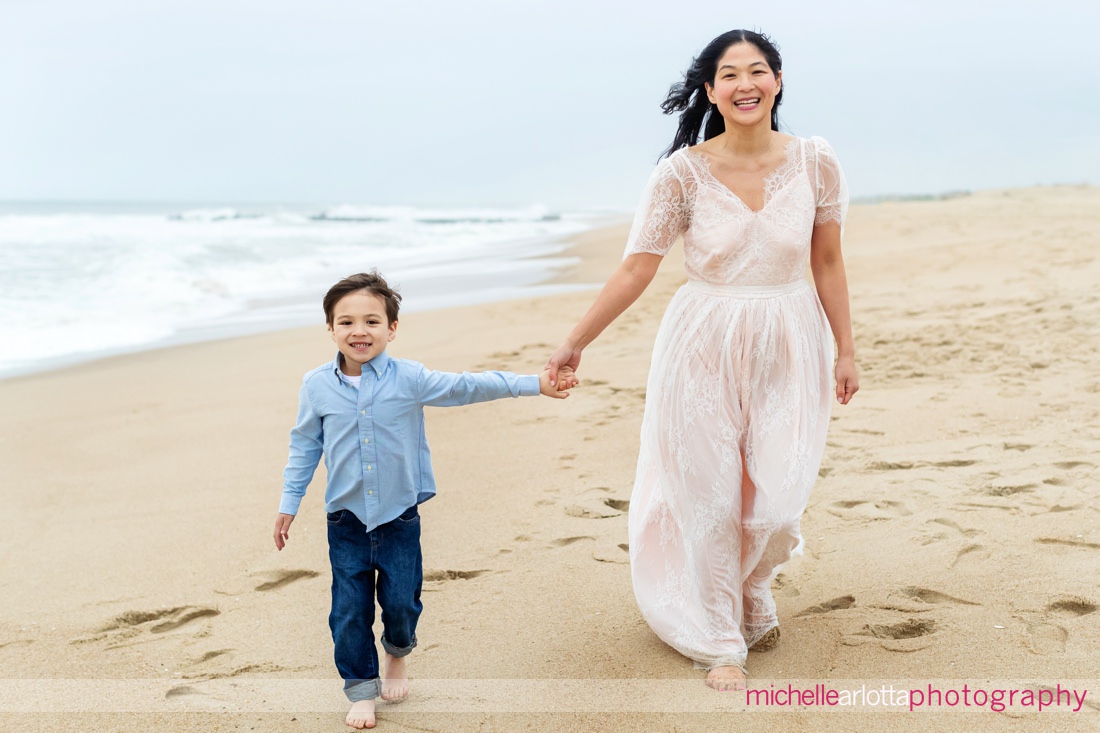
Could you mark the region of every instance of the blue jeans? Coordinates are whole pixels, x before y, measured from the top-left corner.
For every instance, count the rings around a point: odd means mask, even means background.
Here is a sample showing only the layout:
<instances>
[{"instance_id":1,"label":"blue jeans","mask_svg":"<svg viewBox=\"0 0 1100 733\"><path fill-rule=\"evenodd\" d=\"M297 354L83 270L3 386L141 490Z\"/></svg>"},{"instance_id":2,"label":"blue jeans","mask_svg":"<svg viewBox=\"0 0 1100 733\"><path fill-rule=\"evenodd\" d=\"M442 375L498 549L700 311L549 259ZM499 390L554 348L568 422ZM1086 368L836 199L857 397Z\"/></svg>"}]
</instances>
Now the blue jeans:
<instances>
[{"instance_id":1,"label":"blue jeans","mask_svg":"<svg viewBox=\"0 0 1100 733\"><path fill-rule=\"evenodd\" d=\"M335 663L344 683L344 692L351 701L374 699L380 695L379 662L372 630L376 590L383 627L381 642L387 653L395 657L406 656L416 645L415 629L422 607L420 599L423 574L420 541L420 518L414 505L396 519L367 532L365 527L351 511L343 510L328 514L329 557L332 569L332 606L329 621L335 646Z\"/></svg>"}]
</instances>

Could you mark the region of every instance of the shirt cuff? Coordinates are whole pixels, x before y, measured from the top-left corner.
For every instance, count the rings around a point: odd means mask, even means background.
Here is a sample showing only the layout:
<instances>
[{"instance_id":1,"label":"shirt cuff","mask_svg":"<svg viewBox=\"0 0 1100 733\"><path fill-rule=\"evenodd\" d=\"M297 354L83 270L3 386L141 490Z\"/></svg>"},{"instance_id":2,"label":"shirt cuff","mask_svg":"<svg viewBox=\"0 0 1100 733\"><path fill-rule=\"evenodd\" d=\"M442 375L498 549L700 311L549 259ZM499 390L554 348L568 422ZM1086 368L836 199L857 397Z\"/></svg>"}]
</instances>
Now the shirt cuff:
<instances>
[{"instance_id":1,"label":"shirt cuff","mask_svg":"<svg viewBox=\"0 0 1100 733\"><path fill-rule=\"evenodd\" d=\"M291 515L296 515L304 495L301 495L288 493L284 491L280 502L279 513Z\"/></svg>"},{"instance_id":2,"label":"shirt cuff","mask_svg":"<svg viewBox=\"0 0 1100 733\"><path fill-rule=\"evenodd\" d=\"M522 375L518 377L519 396L538 396L541 392L539 377L537 375Z\"/></svg>"}]
</instances>

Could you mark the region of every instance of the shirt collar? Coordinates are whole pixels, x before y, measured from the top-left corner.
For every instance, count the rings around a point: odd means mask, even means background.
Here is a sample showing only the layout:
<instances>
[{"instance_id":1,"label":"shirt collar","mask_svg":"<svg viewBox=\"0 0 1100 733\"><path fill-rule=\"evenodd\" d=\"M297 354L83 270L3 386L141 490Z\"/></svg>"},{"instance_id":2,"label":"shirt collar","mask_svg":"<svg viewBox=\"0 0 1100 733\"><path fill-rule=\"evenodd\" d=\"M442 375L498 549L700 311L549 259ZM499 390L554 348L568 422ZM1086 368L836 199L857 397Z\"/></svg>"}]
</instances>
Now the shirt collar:
<instances>
[{"instance_id":1,"label":"shirt collar","mask_svg":"<svg viewBox=\"0 0 1100 733\"><path fill-rule=\"evenodd\" d=\"M381 377L389 363L390 358L385 350L383 352L367 363L367 365L372 367L375 371L377 376Z\"/></svg>"},{"instance_id":2,"label":"shirt collar","mask_svg":"<svg viewBox=\"0 0 1100 733\"><path fill-rule=\"evenodd\" d=\"M382 376L390 360L389 353L385 350L373 359L366 363L366 366L370 366L380 378ZM339 379L342 354L338 351L331 365L331 370Z\"/></svg>"}]
</instances>

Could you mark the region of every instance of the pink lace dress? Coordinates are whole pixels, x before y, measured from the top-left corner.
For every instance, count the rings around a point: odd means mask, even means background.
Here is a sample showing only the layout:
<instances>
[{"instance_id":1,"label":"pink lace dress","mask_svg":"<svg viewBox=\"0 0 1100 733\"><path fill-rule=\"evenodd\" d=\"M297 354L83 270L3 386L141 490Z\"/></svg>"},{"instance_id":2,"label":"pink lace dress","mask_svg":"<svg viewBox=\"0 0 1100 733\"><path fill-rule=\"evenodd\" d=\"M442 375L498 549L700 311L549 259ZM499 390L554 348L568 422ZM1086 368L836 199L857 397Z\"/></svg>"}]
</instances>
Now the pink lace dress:
<instances>
[{"instance_id":1,"label":"pink lace dress","mask_svg":"<svg viewBox=\"0 0 1100 733\"><path fill-rule=\"evenodd\" d=\"M664 255L682 235L688 281L671 299L656 338L649 377L636 478L629 510L629 545L634 591L642 614L659 638L704 668L744 664L748 648L778 623L770 583L801 542L799 523L821 463L832 401L833 339L817 295L804 278L814 225L843 220L847 209L847 189L835 155L826 141L817 137L789 141L786 161L765 180L765 204L754 212L712 175L705 155L683 148L661 162L653 173L634 222L626 252Z\"/></svg>"}]
</instances>

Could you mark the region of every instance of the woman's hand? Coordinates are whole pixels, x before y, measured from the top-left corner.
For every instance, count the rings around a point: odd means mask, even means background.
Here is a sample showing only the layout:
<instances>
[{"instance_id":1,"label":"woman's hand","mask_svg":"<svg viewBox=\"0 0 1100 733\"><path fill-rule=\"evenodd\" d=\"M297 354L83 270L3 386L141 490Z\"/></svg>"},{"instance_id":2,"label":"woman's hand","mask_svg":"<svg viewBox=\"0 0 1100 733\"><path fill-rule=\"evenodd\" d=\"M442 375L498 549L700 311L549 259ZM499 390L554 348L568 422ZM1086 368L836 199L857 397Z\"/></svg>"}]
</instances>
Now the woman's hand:
<instances>
[{"instance_id":1,"label":"woman's hand","mask_svg":"<svg viewBox=\"0 0 1100 733\"><path fill-rule=\"evenodd\" d=\"M581 358L581 349L574 346L567 340L550 357L544 368L549 370L549 379L551 385L556 385L559 377L558 371L563 367L568 367L571 371L575 373L579 366Z\"/></svg>"},{"instance_id":2,"label":"woman's hand","mask_svg":"<svg viewBox=\"0 0 1100 733\"><path fill-rule=\"evenodd\" d=\"M854 357L839 357L835 366L836 389L836 395L838 402L843 405L847 404L859 389L858 372L854 362Z\"/></svg>"},{"instance_id":3,"label":"woman's hand","mask_svg":"<svg viewBox=\"0 0 1100 733\"><path fill-rule=\"evenodd\" d=\"M568 390L576 386L577 381L572 372L567 366L560 369L558 381L556 385L550 383L549 378L550 373L549 369L545 369L539 374L540 392L542 395L557 399L564 399L569 396Z\"/></svg>"}]
</instances>

